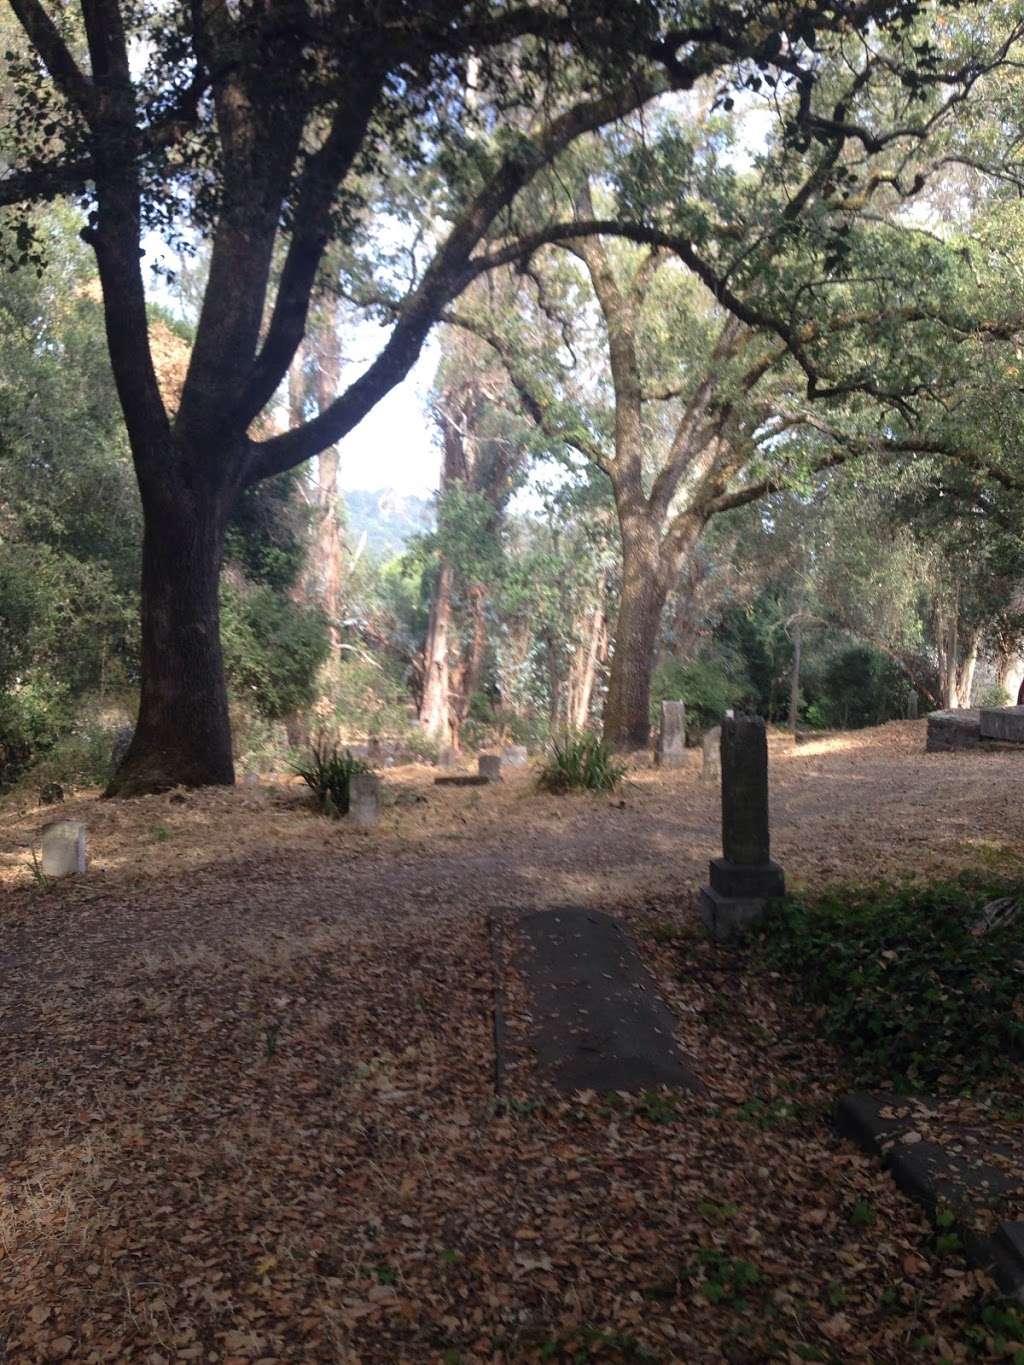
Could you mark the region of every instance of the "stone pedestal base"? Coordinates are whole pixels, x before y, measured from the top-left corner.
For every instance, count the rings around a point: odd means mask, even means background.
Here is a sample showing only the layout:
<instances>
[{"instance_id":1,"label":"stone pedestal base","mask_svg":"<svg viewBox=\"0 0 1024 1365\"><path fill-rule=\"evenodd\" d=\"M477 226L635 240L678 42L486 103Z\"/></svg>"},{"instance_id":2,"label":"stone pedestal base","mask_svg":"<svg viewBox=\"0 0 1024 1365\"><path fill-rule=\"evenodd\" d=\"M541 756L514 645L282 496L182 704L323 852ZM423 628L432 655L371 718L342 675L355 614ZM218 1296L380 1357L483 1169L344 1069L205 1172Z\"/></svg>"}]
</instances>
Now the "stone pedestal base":
<instances>
[{"instance_id":1,"label":"stone pedestal base","mask_svg":"<svg viewBox=\"0 0 1024 1365\"><path fill-rule=\"evenodd\" d=\"M768 901L785 895L784 873L779 865L771 861L758 864L736 864L722 857L710 862L710 886L702 888L700 895L701 918L712 937L718 940L726 940L744 931L760 918Z\"/></svg>"},{"instance_id":2,"label":"stone pedestal base","mask_svg":"<svg viewBox=\"0 0 1024 1365\"><path fill-rule=\"evenodd\" d=\"M724 941L733 938L757 922L763 913L767 902L762 898L732 898L723 896L709 887L702 887L699 900L702 922L715 940Z\"/></svg>"},{"instance_id":3,"label":"stone pedestal base","mask_svg":"<svg viewBox=\"0 0 1024 1365\"><path fill-rule=\"evenodd\" d=\"M711 888L721 896L742 899L751 898L764 900L782 896L786 893L783 869L773 861L754 864L738 864L723 857L711 860L709 868Z\"/></svg>"}]
</instances>

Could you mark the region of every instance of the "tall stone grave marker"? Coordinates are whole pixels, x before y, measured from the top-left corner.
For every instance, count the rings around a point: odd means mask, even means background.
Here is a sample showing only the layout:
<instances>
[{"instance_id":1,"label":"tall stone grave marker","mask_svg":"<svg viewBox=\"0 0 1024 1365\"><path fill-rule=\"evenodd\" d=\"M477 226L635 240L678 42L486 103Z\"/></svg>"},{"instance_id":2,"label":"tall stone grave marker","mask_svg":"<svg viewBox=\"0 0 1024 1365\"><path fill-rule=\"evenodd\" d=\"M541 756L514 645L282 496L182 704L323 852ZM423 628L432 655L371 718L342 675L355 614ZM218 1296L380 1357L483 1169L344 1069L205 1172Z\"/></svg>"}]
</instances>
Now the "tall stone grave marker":
<instances>
[{"instance_id":1,"label":"tall stone grave marker","mask_svg":"<svg viewBox=\"0 0 1024 1365\"><path fill-rule=\"evenodd\" d=\"M502 758L500 754L480 754L478 760L478 774L480 778L492 783L501 782L502 778L501 774Z\"/></svg>"},{"instance_id":2,"label":"tall stone grave marker","mask_svg":"<svg viewBox=\"0 0 1024 1365\"><path fill-rule=\"evenodd\" d=\"M770 858L769 838L767 737L763 718L727 715L723 723L720 741L723 857L710 861L710 886L702 888L700 899L702 919L714 938L724 940L754 922L763 911L767 900L785 894L784 873Z\"/></svg>"},{"instance_id":3,"label":"tall stone grave marker","mask_svg":"<svg viewBox=\"0 0 1024 1365\"><path fill-rule=\"evenodd\" d=\"M661 705L661 719L656 758L658 767L670 769L680 768L686 766L685 739L685 702L676 700L662 700Z\"/></svg>"}]
</instances>

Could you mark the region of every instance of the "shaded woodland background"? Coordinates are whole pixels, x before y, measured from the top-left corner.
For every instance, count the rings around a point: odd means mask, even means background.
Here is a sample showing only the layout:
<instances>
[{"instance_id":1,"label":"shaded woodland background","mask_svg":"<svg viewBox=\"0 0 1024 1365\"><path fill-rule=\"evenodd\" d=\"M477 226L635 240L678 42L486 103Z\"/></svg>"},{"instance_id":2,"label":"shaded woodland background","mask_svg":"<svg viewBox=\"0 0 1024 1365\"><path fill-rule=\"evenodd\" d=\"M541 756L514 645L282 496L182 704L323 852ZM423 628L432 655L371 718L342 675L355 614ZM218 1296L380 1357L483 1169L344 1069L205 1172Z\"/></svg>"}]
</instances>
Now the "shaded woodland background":
<instances>
[{"instance_id":1,"label":"shaded woodland background","mask_svg":"<svg viewBox=\"0 0 1024 1365\"><path fill-rule=\"evenodd\" d=\"M380 734L429 759L444 745L484 746L505 740L540 747L554 734L600 722L622 572L609 487L601 472L551 455L510 398L510 387L462 332L448 328L429 413L441 454L441 484L432 504L388 490L343 493L343 449L246 492L231 530L220 602L238 756L249 768L278 770L320 729L354 740ZM930 471L898 481L865 464L824 474L806 491L781 491L720 516L669 597L659 637L651 701L682 696L697 734L733 705L810 728L867 726L941 705L1014 700L1024 667L1018 652L1024 562L1012 536L981 531L966 494L960 504ZM132 721L138 666L139 515L131 465L104 349L98 292L89 257L67 215L53 211L46 220L52 259L43 274L6 274L0 283L0 769L5 787L25 778L96 784L106 778L117 732ZM330 314L309 337L291 374L288 404L314 409L344 336L344 319ZM190 327L172 308L154 309L152 322L161 381L171 395L187 361ZM796 649L800 651L795 712L792 695Z\"/></svg>"}]
</instances>

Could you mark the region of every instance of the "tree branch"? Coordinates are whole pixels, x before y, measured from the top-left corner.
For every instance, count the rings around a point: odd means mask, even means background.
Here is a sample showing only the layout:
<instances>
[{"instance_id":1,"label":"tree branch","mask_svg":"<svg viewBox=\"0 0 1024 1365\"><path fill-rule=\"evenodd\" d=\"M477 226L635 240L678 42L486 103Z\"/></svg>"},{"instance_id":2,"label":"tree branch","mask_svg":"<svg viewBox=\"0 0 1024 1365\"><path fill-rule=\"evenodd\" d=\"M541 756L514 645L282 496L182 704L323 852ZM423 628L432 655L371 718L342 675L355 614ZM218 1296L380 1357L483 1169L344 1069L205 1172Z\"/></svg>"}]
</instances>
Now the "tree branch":
<instances>
[{"instance_id":1,"label":"tree branch","mask_svg":"<svg viewBox=\"0 0 1024 1365\"><path fill-rule=\"evenodd\" d=\"M90 125L94 123L98 110L97 92L92 80L83 74L42 4L39 0L10 0L11 6L29 41L58 89L70 105L80 113Z\"/></svg>"}]
</instances>

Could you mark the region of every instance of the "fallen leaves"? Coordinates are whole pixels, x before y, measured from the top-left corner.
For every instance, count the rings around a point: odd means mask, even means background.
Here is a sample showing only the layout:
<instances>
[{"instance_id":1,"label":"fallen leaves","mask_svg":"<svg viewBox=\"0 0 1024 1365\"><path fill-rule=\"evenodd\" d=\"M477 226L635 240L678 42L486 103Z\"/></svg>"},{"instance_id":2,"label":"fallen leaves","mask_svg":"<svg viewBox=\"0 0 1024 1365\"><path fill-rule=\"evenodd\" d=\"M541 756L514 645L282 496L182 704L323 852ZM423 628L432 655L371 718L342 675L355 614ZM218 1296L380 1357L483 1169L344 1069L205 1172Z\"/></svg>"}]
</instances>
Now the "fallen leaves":
<instances>
[{"instance_id":1,"label":"fallen leaves","mask_svg":"<svg viewBox=\"0 0 1024 1365\"><path fill-rule=\"evenodd\" d=\"M835 1141L824 1123L835 1059L789 1014L781 981L758 980L694 936L690 899L716 846L717 798L688 774L642 773L627 811L533 797L513 780L474 805L452 794L394 808L378 840L357 842L309 817L288 792L265 809L232 792L88 807L100 869L90 883L37 895L9 861L10 906L3 907L4 1125L0 1130L0 1327L11 1362L340 1362L344 1365L429 1361L523 1365L548 1360L703 1362L803 1359L796 1346L844 1361L901 1362L912 1335L946 1340L951 1360L963 1359L960 1323L979 1281L935 1276L928 1231L873 1163ZM511 1068L504 1105L493 1097L492 964L485 916L496 908L576 899L626 913L680 1023L679 1038L711 1089L707 1100L655 1105L583 1092L567 1101L538 1091L527 1057ZM773 750L777 823L789 873L813 878L827 857L839 874L857 868L885 828L885 857L906 858L893 832L894 803L941 829L947 798L912 734L897 727L889 737L814 758L824 776L808 775L806 758ZM1016 771L989 755L967 785L994 834L1014 835ZM959 835L915 847L922 859L952 859ZM156 810L172 837L138 851ZM839 849L833 834L846 800L858 819ZM14 814L3 821L12 841L33 817ZM852 1221L859 1201L876 1210L870 1227ZM668 922L674 935L662 945L652 931ZM388 781L427 784L414 770Z\"/></svg>"}]
</instances>

